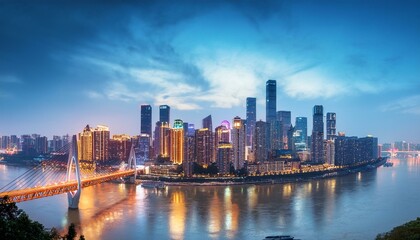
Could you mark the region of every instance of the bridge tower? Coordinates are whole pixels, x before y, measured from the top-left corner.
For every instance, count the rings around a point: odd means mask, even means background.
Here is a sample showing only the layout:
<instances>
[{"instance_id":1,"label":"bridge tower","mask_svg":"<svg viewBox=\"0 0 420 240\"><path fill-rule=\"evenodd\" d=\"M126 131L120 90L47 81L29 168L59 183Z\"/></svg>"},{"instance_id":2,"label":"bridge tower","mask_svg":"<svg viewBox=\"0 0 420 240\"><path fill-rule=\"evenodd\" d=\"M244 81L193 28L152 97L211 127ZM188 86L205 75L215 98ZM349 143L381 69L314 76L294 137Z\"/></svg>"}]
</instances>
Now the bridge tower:
<instances>
[{"instance_id":1,"label":"bridge tower","mask_svg":"<svg viewBox=\"0 0 420 240\"><path fill-rule=\"evenodd\" d=\"M128 160L127 170L132 169L134 169L134 176L132 177L130 177L130 183L134 183L135 185L135 181L137 176L136 162L136 158L134 148L134 144L131 144L131 148L130 153Z\"/></svg>"},{"instance_id":2,"label":"bridge tower","mask_svg":"<svg viewBox=\"0 0 420 240\"><path fill-rule=\"evenodd\" d=\"M69 155L68 159L67 168L66 181L72 181L71 177L73 169L73 163L74 165L75 172L75 176L77 183L77 190L68 192L67 194L68 198L69 208L72 209L78 209L78 206L80 198L82 186L81 178L80 173L81 175L78 157L78 153L77 140L76 135L73 135L71 145L69 149Z\"/></svg>"}]
</instances>

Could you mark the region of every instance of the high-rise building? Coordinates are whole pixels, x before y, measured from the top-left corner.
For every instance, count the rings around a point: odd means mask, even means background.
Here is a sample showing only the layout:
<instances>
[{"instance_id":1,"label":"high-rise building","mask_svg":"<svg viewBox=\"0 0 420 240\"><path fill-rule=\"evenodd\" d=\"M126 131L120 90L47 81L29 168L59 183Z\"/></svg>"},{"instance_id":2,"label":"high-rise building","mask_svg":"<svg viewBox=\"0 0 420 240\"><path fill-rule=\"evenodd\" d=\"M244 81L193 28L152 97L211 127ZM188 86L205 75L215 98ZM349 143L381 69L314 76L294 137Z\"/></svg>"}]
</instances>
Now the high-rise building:
<instances>
[{"instance_id":1,"label":"high-rise building","mask_svg":"<svg viewBox=\"0 0 420 240\"><path fill-rule=\"evenodd\" d=\"M256 122L255 132L254 139L254 145L255 161L258 162L266 161L268 156L268 150L266 141L268 140L267 123L261 120Z\"/></svg>"},{"instance_id":2,"label":"high-rise building","mask_svg":"<svg viewBox=\"0 0 420 240\"><path fill-rule=\"evenodd\" d=\"M235 170L239 170L240 169L244 166L245 154L246 133L245 131L244 120L243 120L239 117L235 117L233 120L233 127L231 131L232 147L233 153L233 157L232 159Z\"/></svg>"},{"instance_id":3,"label":"high-rise building","mask_svg":"<svg viewBox=\"0 0 420 240\"><path fill-rule=\"evenodd\" d=\"M232 161L232 144L230 143L225 143L221 142L218 147L217 154L217 166L220 174L228 174L230 171L230 165Z\"/></svg>"},{"instance_id":4,"label":"high-rise building","mask_svg":"<svg viewBox=\"0 0 420 240\"><path fill-rule=\"evenodd\" d=\"M109 142L109 155L108 159L110 160L114 160L123 161L127 162L130 153L131 147L131 139L129 135L123 134L119 134L121 135L113 135Z\"/></svg>"},{"instance_id":5,"label":"high-rise building","mask_svg":"<svg viewBox=\"0 0 420 240\"><path fill-rule=\"evenodd\" d=\"M162 122L160 123L159 134L159 154L160 156L165 158L170 157L170 133L171 135L170 127L168 123L169 122Z\"/></svg>"},{"instance_id":6,"label":"high-rise building","mask_svg":"<svg viewBox=\"0 0 420 240\"><path fill-rule=\"evenodd\" d=\"M209 115L203 119L202 122L202 128L206 128L210 130L211 131L213 131L212 122L212 117L213 116Z\"/></svg>"},{"instance_id":7,"label":"high-rise building","mask_svg":"<svg viewBox=\"0 0 420 240\"><path fill-rule=\"evenodd\" d=\"M59 151L62 147L63 149L63 142L61 137L59 136L53 136L52 143L52 151Z\"/></svg>"},{"instance_id":8,"label":"high-rise building","mask_svg":"<svg viewBox=\"0 0 420 240\"><path fill-rule=\"evenodd\" d=\"M159 120L161 123L165 123L170 124L170 107L167 105L160 105L159 108Z\"/></svg>"},{"instance_id":9,"label":"high-rise building","mask_svg":"<svg viewBox=\"0 0 420 240\"><path fill-rule=\"evenodd\" d=\"M203 129L199 129L195 130L195 154L196 162L202 165L209 165L211 162L213 158L212 154L213 154L212 132L208 129L206 128L201 128Z\"/></svg>"},{"instance_id":10,"label":"high-rise building","mask_svg":"<svg viewBox=\"0 0 420 240\"><path fill-rule=\"evenodd\" d=\"M13 148L20 149L20 139L15 135L11 135L10 138L10 147Z\"/></svg>"},{"instance_id":11,"label":"high-rise building","mask_svg":"<svg viewBox=\"0 0 420 240\"><path fill-rule=\"evenodd\" d=\"M255 131L256 115L256 98L248 97L246 100L246 145L248 146L252 146L253 142L253 135Z\"/></svg>"},{"instance_id":12,"label":"high-rise building","mask_svg":"<svg viewBox=\"0 0 420 240\"><path fill-rule=\"evenodd\" d=\"M266 83L266 122L269 123L276 120L276 80L268 80Z\"/></svg>"},{"instance_id":13,"label":"high-rise building","mask_svg":"<svg viewBox=\"0 0 420 240\"><path fill-rule=\"evenodd\" d=\"M323 111L323 106L321 105L315 105L313 109L313 127L311 141L312 139L311 150L311 154L312 162L317 163L323 163L324 161L324 143L323 145L324 139L324 132Z\"/></svg>"},{"instance_id":14,"label":"high-rise building","mask_svg":"<svg viewBox=\"0 0 420 240\"><path fill-rule=\"evenodd\" d=\"M22 149L22 153L25 155L32 155L36 154L35 146L35 142L33 138L29 135L21 135Z\"/></svg>"},{"instance_id":15,"label":"high-rise building","mask_svg":"<svg viewBox=\"0 0 420 240\"><path fill-rule=\"evenodd\" d=\"M173 127L171 130L171 142L170 140L171 146L171 152L170 157L171 155L171 161L175 164L181 164L183 163L184 153L184 134L183 121L179 119L175 119Z\"/></svg>"},{"instance_id":16,"label":"high-rise building","mask_svg":"<svg viewBox=\"0 0 420 240\"><path fill-rule=\"evenodd\" d=\"M334 143L335 145L335 160L334 164L338 166L349 165L361 162L369 161L378 158L378 139L374 137L369 136L364 138L351 137L347 137L341 134L337 136Z\"/></svg>"},{"instance_id":17,"label":"high-rise building","mask_svg":"<svg viewBox=\"0 0 420 240\"><path fill-rule=\"evenodd\" d=\"M304 147L305 149L307 146L307 118L305 117L296 117L295 122L295 132L299 131L300 132L299 136L301 136L294 142L298 143L305 144Z\"/></svg>"},{"instance_id":18,"label":"high-rise building","mask_svg":"<svg viewBox=\"0 0 420 240\"><path fill-rule=\"evenodd\" d=\"M188 124L188 126L185 134L184 149L184 156L183 167L184 173L187 177L188 176L192 175L193 171L193 163L196 161L195 156L196 156L195 152L196 148L195 139L195 128L194 124Z\"/></svg>"},{"instance_id":19,"label":"high-rise building","mask_svg":"<svg viewBox=\"0 0 420 240\"><path fill-rule=\"evenodd\" d=\"M1 147L2 149L6 149L9 148L10 142L10 137L8 136L2 136L1 141Z\"/></svg>"},{"instance_id":20,"label":"high-rise building","mask_svg":"<svg viewBox=\"0 0 420 240\"><path fill-rule=\"evenodd\" d=\"M44 137L38 136L35 139L35 149L38 155L39 154L44 154L48 152L48 141L47 137L43 136Z\"/></svg>"},{"instance_id":21,"label":"high-rise building","mask_svg":"<svg viewBox=\"0 0 420 240\"><path fill-rule=\"evenodd\" d=\"M142 164L143 164L151 159L151 148L150 146L151 138L152 137L147 134L140 134L138 141L138 147L136 153L136 159L139 159L139 163Z\"/></svg>"},{"instance_id":22,"label":"high-rise building","mask_svg":"<svg viewBox=\"0 0 420 240\"><path fill-rule=\"evenodd\" d=\"M336 137L336 113L328 112L326 116L326 128L327 140L334 140Z\"/></svg>"},{"instance_id":23,"label":"high-rise building","mask_svg":"<svg viewBox=\"0 0 420 240\"><path fill-rule=\"evenodd\" d=\"M276 116L277 118L277 120L280 124L280 130L279 135L280 139L279 140L280 144L279 149L289 149L288 143L289 143L288 137L288 133L292 125L291 124L291 112L289 111L278 111Z\"/></svg>"},{"instance_id":24,"label":"high-rise building","mask_svg":"<svg viewBox=\"0 0 420 240\"><path fill-rule=\"evenodd\" d=\"M336 164L335 163L335 144L333 140L324 140L324 144L325 154L324 152L325 159L325 163L332 165Z\"/></svg>"},{"instance_id":25,"label":"high-rise building","mask_svg":"<svg viewBox=\"0 0 420 240\"><path fill-rule=\"evenodd\" d=\"M109 157L109 146L110 134L109 127L103 125L99 125L94 129L93 134L93 159L97 161L107 161Z\"/></svg>"},{"instance_id":26,"label":"high-rise building","mask_svg":"<svg viewBox=\"0 0 420 240\"><path fill-rule=\"evenodd\" d=\"M83 132L79 133L78 150L78 156L80 160L94 161L93 160L93 129L88 125L84 128Z\"/></svg>"},{"instance_id":27,"label":"high-rise building","mask_svg":"<svg viewBox=\"0 0 420 240\"><path fill-rule=\"evenodd\" d=\"M141 129L140 134L147 134L150 136L152 136L152 109L151 105L141 105Z\"/></svg>"}]
</instances>

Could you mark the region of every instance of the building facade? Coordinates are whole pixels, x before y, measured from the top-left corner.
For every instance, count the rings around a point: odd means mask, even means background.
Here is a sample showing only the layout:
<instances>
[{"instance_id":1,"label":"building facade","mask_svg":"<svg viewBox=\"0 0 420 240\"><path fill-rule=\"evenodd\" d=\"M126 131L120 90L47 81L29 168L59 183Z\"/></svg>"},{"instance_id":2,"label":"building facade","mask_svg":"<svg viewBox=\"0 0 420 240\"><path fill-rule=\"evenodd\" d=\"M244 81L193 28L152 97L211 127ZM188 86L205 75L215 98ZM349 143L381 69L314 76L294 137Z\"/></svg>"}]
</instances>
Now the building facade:
<instances>
[{"instance_id":1,"label":"building facade","mask_svg":"<svg viewBox=\"0 0 420 240\"><path fill-rule=\"evenodd\" d=\"M321 105L315 105L313 109L313 127L311 141L312 139L311 150L311 156L312 162L317 163L323 163L324 161L324 131L323 110L323 106Z\"/></svg>"}]
</instances>

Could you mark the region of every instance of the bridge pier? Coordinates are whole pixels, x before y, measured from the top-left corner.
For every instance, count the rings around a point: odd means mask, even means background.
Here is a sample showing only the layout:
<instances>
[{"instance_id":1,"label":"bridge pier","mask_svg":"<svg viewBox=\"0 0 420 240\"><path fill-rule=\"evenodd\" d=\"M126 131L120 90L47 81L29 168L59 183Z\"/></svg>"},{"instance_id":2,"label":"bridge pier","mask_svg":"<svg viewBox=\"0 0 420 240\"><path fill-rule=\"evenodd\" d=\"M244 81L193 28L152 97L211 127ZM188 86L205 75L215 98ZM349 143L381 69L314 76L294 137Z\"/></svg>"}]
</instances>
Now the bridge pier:
<instances>
[{"instance_id":1,"label":"bridge pier","mask_svg":"<svg viewBox=\"0 0 420 240\"><path fill-rule=\"evenodd\" d=\"M80 198L82 186L81 184L80 169L78 158L77 149L77 140L76 135L73 135L72 141L72 145L70 149L67 167L66 181L71 181L71 175L73 167L73 163L74 165L75 171L75 175L77 182L77 190L68 192L67 195L68 197L69 209L78 209L78 206Z\"/></svg>"}]
</instances>

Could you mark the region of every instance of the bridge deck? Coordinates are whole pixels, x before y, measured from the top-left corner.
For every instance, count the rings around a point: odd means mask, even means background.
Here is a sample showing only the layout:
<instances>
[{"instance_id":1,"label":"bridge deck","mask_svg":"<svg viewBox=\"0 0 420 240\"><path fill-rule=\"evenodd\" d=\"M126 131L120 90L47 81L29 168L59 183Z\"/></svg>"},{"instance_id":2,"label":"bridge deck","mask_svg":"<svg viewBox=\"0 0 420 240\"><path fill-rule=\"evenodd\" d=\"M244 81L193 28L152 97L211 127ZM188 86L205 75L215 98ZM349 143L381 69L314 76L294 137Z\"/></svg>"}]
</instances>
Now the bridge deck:
<instances>
[{"instance_id":1,"label":"bridge deck","mask_svg":"<svg viewBox=\"0 0 420 240\"><path fill-rule=\"evenodd\" d=\"M1 199L6 196L8 196L7 202L21 202L40 198L47 197L64 193L69 192L76 191L78 187L78 183L74 180L75 181L66 182L52 185L16 190L5 192L0 193L0 197ZM104 182L128 176L133 175L136 170L126 170L108 174L107 175L99 176L81 180L81 184L82 188L88 187L94 185Z\"/></svg>"}]
</instances>

